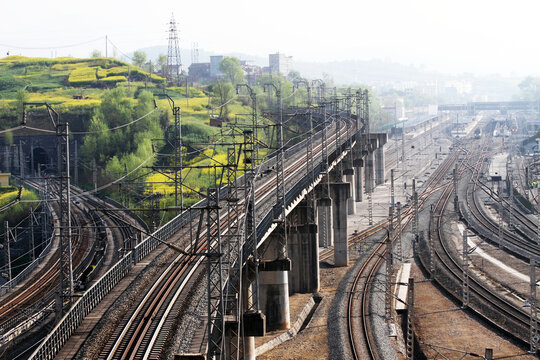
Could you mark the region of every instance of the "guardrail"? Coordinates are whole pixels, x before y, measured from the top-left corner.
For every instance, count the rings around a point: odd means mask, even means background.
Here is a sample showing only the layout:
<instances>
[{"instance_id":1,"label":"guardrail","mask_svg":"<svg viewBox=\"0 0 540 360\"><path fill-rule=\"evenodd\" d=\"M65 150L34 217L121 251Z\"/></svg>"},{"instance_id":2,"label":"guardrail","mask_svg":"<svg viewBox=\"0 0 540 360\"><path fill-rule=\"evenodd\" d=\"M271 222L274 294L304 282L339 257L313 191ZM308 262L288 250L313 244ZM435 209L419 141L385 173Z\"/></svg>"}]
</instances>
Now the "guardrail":
<instances>
[{"instance_id":1,"label":"guardrail","mask_svg":"<svg viewBox=\"0 0 540 360\"><path fill-rule=\"evenodd\" d=\"M54 233L48 241L48 243L41 253L39 257L37 258L30 264L20 273L10 281L7 282L0 287L0 296L4 295L11 289L17 285L29 275L43 260L46 255L47 255L51 248L54 237Z\"/></svg>"}]
</instances>

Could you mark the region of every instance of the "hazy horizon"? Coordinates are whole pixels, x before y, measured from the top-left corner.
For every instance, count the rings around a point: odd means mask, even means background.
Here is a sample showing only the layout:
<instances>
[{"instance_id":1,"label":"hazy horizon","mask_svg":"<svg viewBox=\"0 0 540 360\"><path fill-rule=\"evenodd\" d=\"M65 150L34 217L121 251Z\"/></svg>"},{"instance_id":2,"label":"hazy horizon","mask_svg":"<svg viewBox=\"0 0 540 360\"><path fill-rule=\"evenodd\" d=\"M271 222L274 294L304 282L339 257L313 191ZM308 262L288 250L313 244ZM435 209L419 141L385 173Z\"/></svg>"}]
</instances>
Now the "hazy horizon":
<instances>
[{"instance_id":1,"label":"hazy horizon","mask_svg":"<svg viewBox=\"0 0 540 360\"><path fill-rule=\"evenodd\" d=\"M7 52L29 56L65 56L88 57L94 48L105 54L105 36L109 36L109 55L113 55L111 42L123 53L153 46L167 46L168 23L173 12L178 23L180 46L189 50L195 42L198 47L214 53L242 53L263 57L278 51L291 56L298 62L322 62L378 59L449 74L470 73L481 75L495 74L518 76L539 75L540 47L534 38L540 31L540 23L535 19L540 11L540 2L519 0L505 6L501 1L469 1L459 0L452 2L433 0L362 2L350 3L343 0L334 1L331 7L316 2L275 0L272 4L262 4L241 0L222 2L212 0L179 5L171 0L164 0L158 6L150 7L144 2L125 4L97 0L77 10L66 0L40 1L33 0L25 2L9 2L0 25L0 56L5 56Z\"/></svg>"}]
</instances>

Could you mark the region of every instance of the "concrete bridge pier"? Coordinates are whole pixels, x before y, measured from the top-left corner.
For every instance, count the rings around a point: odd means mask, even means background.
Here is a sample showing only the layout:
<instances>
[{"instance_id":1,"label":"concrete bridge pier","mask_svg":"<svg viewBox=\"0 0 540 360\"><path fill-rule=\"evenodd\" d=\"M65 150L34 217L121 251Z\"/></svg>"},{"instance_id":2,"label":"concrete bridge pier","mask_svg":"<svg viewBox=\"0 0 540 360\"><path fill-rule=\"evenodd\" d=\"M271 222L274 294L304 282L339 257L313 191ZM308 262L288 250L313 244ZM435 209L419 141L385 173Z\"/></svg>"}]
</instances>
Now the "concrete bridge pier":
<instances>
[{"instance_id":1,"label":"concrete bridge pier","mask_svg":"<svg viewBox=\"0 0 540 360\"><path fill-rule=\"evenodd\" d=\"M334 182L330 184L330 192L332 200L333 229L334 235L334 262L336 266L348 266L348 255L347 232L347 200L350 196L350 183Z\"/></svg>"},{"instance_id":2,"label":"concrete bridge pier","mask_svg":"<svg viewBox=\"0 0 540 360\"><path fill-rule=\"evenodd\" d=\"M365 189L366 193L371 193L374 189L375 185L374 180L375 182L374 161L374 152L372 151L368 151L368 153L366 157L365 176Z\"/></svg>"},{"instance_id":3,"label":"concrete bridge pier","mask_svg":"<svg viewBox=\"0 0 540 360\"><path fill-rule=\"evenodd\" d=\"M375 183L376 185L380 185L384 184L385 180L385 169L384 162L385 164L384 150L382 145L380 145L375 151L374 153L375 157Z\"/></svg>"},{"instance_id":4,"label":"concrete bridge pier","mask_svg":"<svg viewBox=\"0 0 540 360\"><path fill-rule=\"evenodd\" d=\"M254 271L248 271L244 268L243 275L243 282L244 286L241 288L243 309L242 320L242 325L243 329L240 329L240 333L244 335L242 339L241 350L243 353L243 359L248 360L256 360L255 349L255 336L265 336L266 322L265 315L259 310L252 310L255 289L254 288ZM228 327L226 322L226 333L228 332L233 339L236 335L231 331L234 331L234 324ZM255 267L256 265L252 262L248 262L246 267Z\"/></svg>"},{"instance_id":5,"label":"concrete bridge pier","mask_svg":"<svg viewBox=\"0 0 540 360\"><path fill-rule=\"evenodd\" d=\"M357 166L359 167L355 167L354 183L355 191L355 202L362 202L363 200L363 167Z\"/></svg>"},{"instance_id":6,"label":"concrete bridge pier","mask_svg":"<svg viewBox=\"0 0 540 360\"><path fill-rule=\"evenodd\" d=\"M288 254L291 259L292 265L289 274L289 294L300 293L310 293L319 291L320 284L319 263L319 243L317 229L315 222L316 207L314 200L303 200L293 211L289 216L290 217L288 239Z\"/></svg>"},{"instance_id":7,"label":"concrete bridge pier","mask_svg":"<svg viewBox=\"0 0 540 360\"><path fill-rule=\"evenodd\" d=\"M284 237L284 228L280 224L272 233L266 241L267 246L261 256L262 261L259 267L259 302L260 308L266 317L266 331L282 330L290 328L289 288L289 284L288 280L291 267L291 261L287 258L279 258L281 244Z\"/></svg>"},{"instance_id":8,"label":"concrete bridge pier","mask_svg":"<svg viewBox=\"0 0 540 360\"><path fill-rule=\"evenodd\" d=\"M317 222L318 236L320 246L327 248L328 247L333 246L332 215L332 210L331 205L332 201L330 197L323 197L319 196L316 203L317 206L316 217ZM321 190L322 186L326 186L324 178L317 192L323 196L328 196ZM325 192L328 193L329 191Z\"/></svg>"},{"instance_id":9,"label":"concrete bridge pier","mask_svg":"<svg viewBox=\"0 0 540 360\"><path fill-rule=\"evenodd\" d=\"M356 213L355 200L355 181L354 168L350 167L350 168L344 170L343 172L345 180L346 183L350 184L350 188L349 197L347 200L347 211L348 215L353 215Z\"/></svg>"},{"instance_id":10,"label":"concrete bridge pier","mask_svg":"<svg viewBox=\"0 0 540 360\"><path fill-rule=\"evenodd\" d=\"M363 199L363 176L364 170L363 172L364 162L364 156L361 149L359 145L353 147L353 156L354 178L354 186L355 202L361 202Z\"/></svg>"}]
</instances>

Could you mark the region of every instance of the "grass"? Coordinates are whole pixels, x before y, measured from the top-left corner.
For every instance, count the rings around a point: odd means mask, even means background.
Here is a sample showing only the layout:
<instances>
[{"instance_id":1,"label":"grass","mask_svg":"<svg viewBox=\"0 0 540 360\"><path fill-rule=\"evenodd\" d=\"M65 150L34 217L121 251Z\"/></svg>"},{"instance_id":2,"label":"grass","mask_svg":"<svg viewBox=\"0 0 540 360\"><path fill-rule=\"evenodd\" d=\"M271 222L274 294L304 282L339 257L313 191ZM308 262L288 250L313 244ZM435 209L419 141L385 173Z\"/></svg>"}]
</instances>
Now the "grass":
<instances>
[{"instance_id":1,"label":"grass","mask_svg":"<svg viewBox=\"0 0 540 360\"><path fill-rule=\"evenodd\" d=\"M16 91L25 87L29 94L28 102L48 102L65 119L69 118L72 127L80 131L86 130L93 112L101 103L101 96L105 88L123 87L129 99L136 98L141 91L145 89L157 95L164 93L170 96L181 109L182 135L185 153L203 148L202 144L214 139L219 132L219 128L209 126L209 115L219 113L218 109L213 111L210 99L201 89L189 87L189 99L185 98L186 88L182 86L163 88L164 79L144 71L134 66L114 59L104 58L89 59L63 58L30 58L18 56L10 56L0 59L0 117L8 117L15 119ZM200 199L199 191L206 192L206 188L214 186L216 173L219 179L222 169L221 165L227 162L226 147L216 146L215 151L209 148L202 154L193 153L184 157L184 164L202 167L211 165L211 168L184 169L185 188L184 186L185 201L187 205L194 203ZM153 173L145 177L147 185L143 193L164 195L161 201L163 206L174 205L174 183L170 178L162 174ZM240 114L249 114L251 110L248 106L242 106L240 102L232 101L229 106L231 119ZM159 108L170 109L169 101L165 98L156 96L156 102ZM0 200L5 199L8 203L10 198L16 195L16 189L6 193ZM17 214L25 210L18 204L9 213ZM74 99L73 95L83 95L84 99ZM169 117L171 124L174 120L171 113ZM45 108L36 109L45 113ZM25 191L24 196L31 196ZM240 136L235 139L241 142ZM245 123L250 118L246 116ZM84 115L69 117L78 114Z\"/></svg>"}]
</instances>

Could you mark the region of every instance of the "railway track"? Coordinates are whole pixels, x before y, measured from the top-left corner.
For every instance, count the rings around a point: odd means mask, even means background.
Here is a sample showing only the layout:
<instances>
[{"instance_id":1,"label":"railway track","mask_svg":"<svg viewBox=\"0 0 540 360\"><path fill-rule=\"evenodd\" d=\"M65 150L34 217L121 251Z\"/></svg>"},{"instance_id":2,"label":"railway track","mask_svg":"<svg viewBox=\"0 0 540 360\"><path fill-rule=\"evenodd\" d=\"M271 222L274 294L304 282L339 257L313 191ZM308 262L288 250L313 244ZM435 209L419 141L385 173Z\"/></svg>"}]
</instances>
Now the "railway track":
<instances>
[{"instance_id":1,"label":"railway track","mask_svg":"<svg viewBox=\"0 0 540 360\"><path fill-rule=\"evenodd\" d=\"M469 276L469 286L471 297L468 306L474 311L496 327L523 341L527 341L529 321L529 315L520 307L509 301L502 295L474 276ZM459 300L464 300L459 294L464 280L464 273L461 264L452 254L444 238L443 229L443 216L453 191L453 183L444 188L434 208L436 222L434 235L437 241L434 251L436 258L441 267L440 275L434 277L438 284L450 294ZM473 167L477 170L472 173L473 178L479 176L481 167L485 161L482 154ZM420 260L424 261L421 255ZM424 268L428 268L424 263Z\"/></svg>"},{"instance_id":2,"label":"railway track","mask_svg":"<svg viewBox=\"0 0 540 360\"><path fill-rule=\"evenodd\" d=\"M25 280L25 286L18 286L3 296L0 306L0 328L4 330L0 336L0 348L7 346L13 341L26 333L29 327L40 326L54 308L55 292L58 286L59 275L59 267L58 238L54 234L50 240L54 252L49 256L42 267L43 271L36 270ZM95 240L99 239L99 232L108 224L120 225L113 219L104 220L104 215L91 210L90 206L102 206L102 203L86 195L82 197L80 189L72 188L72 239L74 280L81 285L88 283L92 277L92 269L97 272L102 264L102 259L107 247L106 243L96 243ZM117 226L117 232L123 236L131 236L130 232L124 227ZM38 188L41 184L28 181L28 185ZM51 207L53 213L58 210L54 202ZM54 194L55 188L53 183L51 189ZM113 246L108 250L113 251L117 247Z\"/></svg>"},{"instance_id":3,"label":"railway track","mask_svg":"<svg viewBox=\"0 0 540 360\"><path fill-rule=\"evenodd\" d=\"M380 359L376 347L370 322L371 314L369 301L375 276L384 262L384 255L386 250L385 243L388 233L383 238L360 267L353 280L347 302L347 327L350 351L354 359ZM440 191L441 188L447 187L450 182L444 180L458 156L458 152L453 152L426 182L419 196L419 210L430 196ZM390 220L386 220L353 237L349 241L350 245L363 240L387 228ZM403 232L414 216L412 207L407 207L402 214L404 225L399 228ZM396 231L393 235L392 242L400 235Z\"/></svg>"}]
</instances>

